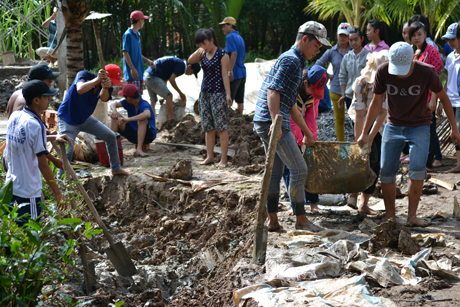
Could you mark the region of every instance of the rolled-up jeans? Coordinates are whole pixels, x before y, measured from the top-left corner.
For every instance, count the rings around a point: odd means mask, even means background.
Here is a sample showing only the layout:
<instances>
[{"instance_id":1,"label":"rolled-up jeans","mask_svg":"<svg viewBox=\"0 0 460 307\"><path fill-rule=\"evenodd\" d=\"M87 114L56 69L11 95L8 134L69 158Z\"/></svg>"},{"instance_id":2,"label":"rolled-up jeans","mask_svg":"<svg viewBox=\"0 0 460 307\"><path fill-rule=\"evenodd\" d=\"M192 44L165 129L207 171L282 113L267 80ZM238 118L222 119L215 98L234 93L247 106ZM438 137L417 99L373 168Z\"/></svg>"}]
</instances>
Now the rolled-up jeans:
<instances>
[{"instance_id":1,"label":"rolled-up jeans","mask_svg":"<svg viewBox=\"0 0 460 307\"><path fill-rule=\"evenodd\" d=\"M269 189L266 206L268 213L273 213L278 211L280 188L280 184L284 170L285 164L290 172L289 196L294 215L298 216L305 215L305 194L304 194L307 171L307 166L299 149L292 131L283 128L281 137L277 145L273 168L270 180ZM270 128L271 122L254 122L254 131L262 139L266 154L268 150L270 136L268 136Z\"/></svg>"},{"instance_id":2,"label":"rolled-up jeans","mask_svg":"<svg viewBox=\"0 0 460 307\"><path fill-rule=\"evenodd\" d=\"M94 117L95 116L90 116L83 124L79 125L73 125L69 124L59 117L58 122L59 134L65 134L71 138L75 141L78 133L82 131L93 135L103 140L106 144L107 150L109 157L111 169L113 171L118 171L121 167L121 166L118 154L118 149L116 137L115 133L105 125ZM68 160L72 161L73 157L73 153L74 145L67 147L66 153ZM63 170L59 169L58 174L58 178L61 178L64 172Z\"/></svg>"}]
</instances>

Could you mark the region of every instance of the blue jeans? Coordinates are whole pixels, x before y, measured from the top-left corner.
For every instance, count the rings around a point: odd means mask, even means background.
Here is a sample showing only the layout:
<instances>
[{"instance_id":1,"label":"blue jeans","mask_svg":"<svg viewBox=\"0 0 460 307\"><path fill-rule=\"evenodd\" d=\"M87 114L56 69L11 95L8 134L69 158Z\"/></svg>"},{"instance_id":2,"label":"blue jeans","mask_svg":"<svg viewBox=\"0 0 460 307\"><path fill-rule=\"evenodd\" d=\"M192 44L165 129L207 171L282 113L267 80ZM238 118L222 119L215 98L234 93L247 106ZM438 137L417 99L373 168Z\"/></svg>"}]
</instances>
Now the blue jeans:
<instances>
[{"instance_id":1,"label":"blue jeans","mask_svg":"<svg viewBox=\"0 0 460 307\"><path fill-rule=\"evenodd\" d=\"M59 117L58 122L59 134L66 134L74 140L81 131L91 134L103 140L106 144L112 171L118 171L121 167L120 160L118 154L118 149L116 137L115 133L101 122L91 115L83 124L79 125L73 125L69 124ZM67 147L66 153L68 160L72 162L73 156L73 151L74 145ZM63 170L59 169L58 174L58 178L61 178L64 172Z\"/></svg>"},{"instance_id":2,"label":"blue jeans","mask_svg":"<svg viewBox=\"0 0 460 307\"><path fill-rule=\"evenodd\" d=\"M284 169L285 164L290 172L290 176L289 195L294 215L298 216L305 215L305 196L304 194L307 171L307 167L298 146L294 136L290 130L282 129L282 136L278 143L271 176L270 180L268 196L266 206L267 212L272 213L277 212L278 208L280 189L280 184ZM254 122L254 131L261 139L264 145L267 154L270 137L268 135L271 122Z\"/></svg>"},{"instance_id":3,"label":"blue jeans","mask_svg":"<svg viewBox=\"0 0 460 307\"><path fill-rule=\"evenodd\" d=\"M424 180L426 177L426 164L428 156L430 141L430 127L429 125L414 127L395 126L390 124L387 124L384 129L382 144L382 150L380 168L380 179L382 183L392 183L396 181L396 174L399 168L400 163L399 159L401 151L407 141L409 148L409 155L410 159L409 168L409 177L413 180Z\"/></svg>"}]
</instances>

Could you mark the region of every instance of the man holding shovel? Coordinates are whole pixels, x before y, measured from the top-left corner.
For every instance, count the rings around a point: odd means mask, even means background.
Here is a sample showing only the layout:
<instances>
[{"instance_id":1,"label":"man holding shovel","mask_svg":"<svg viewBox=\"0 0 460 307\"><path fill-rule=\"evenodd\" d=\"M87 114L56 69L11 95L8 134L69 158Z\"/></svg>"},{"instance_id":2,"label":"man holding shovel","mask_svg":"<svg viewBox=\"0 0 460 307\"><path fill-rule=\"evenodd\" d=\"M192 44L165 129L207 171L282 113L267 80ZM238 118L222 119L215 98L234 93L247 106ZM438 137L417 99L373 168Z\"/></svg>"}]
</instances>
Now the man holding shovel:
<instances>
[{"instance_id":1,"label":"man holding shovel","mask_svg":"<svg viewBox=\"0 0 460 307\"><path fill-rule=\"evenodd\" d=\"M256 106L254 120L254 130L259 136L263 142L266 152L268 151L269 137L272 131L276 115L280 114L283 116L282 129L276 151L272 174L270 180L268 196L266 205L269 219L268 230L274 232L281 228L277 216L281 178L286 164L290 172L290 179L289 194L294 214L297 220L294 228L312 231L320 231L319 227L308 221L304 208L305 202L304 188L307 172L307 167L290 127L290 117L297 124L304 134L303 144L310 146L314 144L313 135L303 119L296 105L297 94L306 60L310 59L318 53L321 46L332 47L327 40L327 30L321 23L309 21L299 27L295 44L286 52L279 57L264 81L260 90Z\"/></svg>"},{"instance_id":2,"label":"man holding shovel","mask_svg":"<svg viewBox=\"0 0 460 307\"><path fill-rule=\"evenodd\" d=\"M99 99L104 102L110 100L113 89L113 84L118 85L122 85L121 81L121 70L116 64L109 64L105 66L105 70L101 70L96 74L83 70L78 73L65 98L58 110L58 127L61 134L65 133L74 140L80 131L83 131L92 134L103 140L106 144L109 157L112 174L129 175L132 173L121 168L116 137L115 133L92 115ZM69 146L65 152L70 162L73 155L73 146ZM59 169L58 178L61 178L63 171Z\"/></svg>"},{"instance_id":3,"label":"man holding shovel","mask_svg":"<svg viewBox=\"0 0 460 307\"><path fill-rule=\"evenodd\" d=\"M380 65L376 73L373 90L373 97L361 135L358 140L361 146L368 142L368 132L381 110L385 92L388 99L388 122L385 126L382 141L380 171L380 177L386 212L385 221L396 218L395 206L396 190L396 175L400 163L399 159L401 151L407 141L410 149L409 180L409 207L407 219L407 226L427 227L432 223L418 219L416 213L423 187L423 183L426 177L426 163L428 156L430 137L430 127L432 116L430 108L427 102L430 89L440 99L451 126L451 136L454 142L460 142L460 134L457 127L451 103L433 66L414 60L414 53L412 47L404 42L399 42L392 45L389 52L389 62Z\"/></svg>"},{"instance_id":4,"label":"man holding shovel","mask_svg":"<svg viewBox=\"0 0 460 307\"><path fill-rule=\"evenodd\" d=\"M130 16L131 23L131 27L126 30L123 36L123 69L125 81L129 84L134 84L138 89L141 95L143 91L143 79L144 69L143 62L147 62L149 66L154 67L153 61L143 56L142 54L139 30L143 28L145 19L149 20L149 17L144 15L142 12L137 10L132 12Z\"/></svg>"}]
</instances>

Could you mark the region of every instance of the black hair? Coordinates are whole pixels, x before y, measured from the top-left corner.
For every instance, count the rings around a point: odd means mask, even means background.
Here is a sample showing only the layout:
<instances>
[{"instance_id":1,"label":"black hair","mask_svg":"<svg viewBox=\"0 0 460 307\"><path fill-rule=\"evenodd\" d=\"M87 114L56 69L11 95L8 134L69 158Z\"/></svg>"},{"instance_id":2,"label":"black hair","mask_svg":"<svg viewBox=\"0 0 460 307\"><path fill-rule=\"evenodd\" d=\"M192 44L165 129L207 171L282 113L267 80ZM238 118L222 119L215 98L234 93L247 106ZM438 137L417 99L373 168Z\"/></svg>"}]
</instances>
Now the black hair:
<instances>
[{"instance_id":1,"label":"black hair","mask_svg":"<svg viewBox=\"0 0 460 307\"><path fill-rule=\"evenodd\" d=\"M459 26L460 28L460 20L457 25L457 34L456 35L457 39L459 39L460 41L460 33L459 28L460 30Z\"/></svg>"},{"instance_id":2,"label":"black hair","mask_svg":"<svg viewBox=\"0 0 460 307\"><path fill-rule=\"evenodd\" d=\"M305 90L306 86L310 86L310 83L308 79L308 70L304 70L302 76L301 82L299 88L298 87L298 92L301 97L303 101L307 101L309 97L305 92ZM306 85L304 81L308 81Z\"/></svg>"},{"instance_id":3,"label":"black hair","mask_svg":"<svg viewBox=\"0 0 460 307\"><path fill-rule=\"evenodd\" d=\"M137 23L140 19L138 20L134 19L136 18L131 18L131 25L133 25Z\"/></svg>"},{"instance_id":4,"label":"black hair","mask_svg":"<svg viewBox=\"0 0 460 307\"><path fill-rule=\"evenodd\" d=\"M379 36L380 40L381 40L388 44L389 42L387 33L386 28L386 24L382 21L374 19L368 21L368 25L369 25L375 30L379 29Z\"/></svg>"},{"instance_id":5,"label":"black hair","mask_svg":"<svg viewBox=\"0 0 460 307\"><path fill-rule=\"evenodd\" d=\"M129 97L135 99L139 98L140 96L139 92L135 92L137 93L133 96L124 96L125 99Z\"/></svg>"},{"instance_id":6,"label":"black hair","mask_svg":"<svg viewBox=\"0 0 460 307\"><path fill-rule=\"evenodd\" d=\"M423 29L426 33L426 29L425 26L422 22L418 21L416 21L410 24L409 33L409 39L411 39L414 34L420 29ZM425 40L421 49L421 55L425 50L427 45L426 40ZM414 53L417 49L417 45L416 47L414 43L413 45Z\"/></svg>"},{"instance_id":7,"label":"black hair","mask_svg":"<svg viewBox=\"0 0 460 307\"><path fill-rule=\"evenodd\" d=\"M36 96L31 99L25 99L26 101L26 105L28 106L32 105L34 99L37 98L41 99L44 95L38 95L40 96Z\"/></svg>"},{"instance_id":8,"label":"black hair","mask_svg":"<svg viewBox=\"0 0 460 307\"><path fill-rule=\"evenodd\" d=\"M365 42L366 38L362 32L360 28L356 27L352 28L349 32L349 34L356 34L354 33L358 34L362 39L363 37L362 46L363 47L364 47L366 43Z\"/></svg>"},{"instance_id":9,"label":"black hair","mask_svg":"<svg viewBox=\"0 0 460 307\"><path fill-rule=\"evenodd\" d=\"M432 37L430 30L430 25L429 21L425 16L418 14L416 14L410 18L408 22L409 26L410 26L415 22L420 22L424 24L426 33L427 33L427 37L433 38Z\"/></svg>"},{"instance_id":10,"label":"black hair","mask_svg":"<svg viewBox=\"0 0 460 307\"><path fill-rule=\"evenodd\" d=\"M304 36L307 36L309 41L317 40L316 39L316 38L313 34L307 33L298 32L296 38L296 42L301 40Z\"/></svg>"},{"instance_id":11,"label":"black hair","mask_svg":"<svg viewBox=\"0 0 460 307\"><path fill-rule=\"evenodd\" d=\"M237 30L237 29L236 25L231 25L233 30Z\"/></svg>"},{"instance_id":12,"label":"black hair","mask_svg":"<svg viewBox=\"0 0 460 307\"><path fill-rule=\"evenodd\" d=\"M213 39L214 44L217 48L218 47L217 38L216 40L216 35L213 29L209 29L203 28L201 29L199 29L195 34L194 43L197 45L204 42L205 40L209 40Z\"/></svg>"}]
</instances>

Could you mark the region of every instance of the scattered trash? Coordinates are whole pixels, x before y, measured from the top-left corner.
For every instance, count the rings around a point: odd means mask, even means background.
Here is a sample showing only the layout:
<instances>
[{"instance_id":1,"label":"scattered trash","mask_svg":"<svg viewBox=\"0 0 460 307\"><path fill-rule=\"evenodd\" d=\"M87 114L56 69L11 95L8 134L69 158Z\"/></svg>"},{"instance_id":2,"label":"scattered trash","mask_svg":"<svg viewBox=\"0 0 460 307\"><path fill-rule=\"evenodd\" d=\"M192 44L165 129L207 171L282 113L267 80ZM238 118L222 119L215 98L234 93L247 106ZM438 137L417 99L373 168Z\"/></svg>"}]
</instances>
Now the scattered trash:
<instances>
[{"instance_id":1,"label":"scattered trash","mask_svg":"<svg viewBox=\"0 0 460 307\"><path fill-rule=\"evenodd\" d=\"M420 246L424 247L441 246L445 246L445 236L447 236L443 233L435 233L423 234L417 233L419 234L414 234L411 236L414 240L418 242Z\"/></svg>"},{"instance_id":2,"label":"scattered trash","mask_svg":"<svg viewBox=\"0 0 460 307\"><path fill-rule=\"evenodd\" d=\"M378 225L369 218L366 217L359 225L358 228L364 233L371 235L373 232L378 226Z\"/></svg>"},{"instance_id":3,"label":"scattered trash","mask_svg":"<svg viewBox=\"0 0 460 307\"><path fill-rule=\"evenodd\" d=\"M435 184L440 186L451 191L455 189L456 187L454 183L452 183L433 177L431 177L428 181L435 183Z\"/></svg>"},{"instance_id":4,"label":"scattered trash","mask_svg":"<svg viewBox=\"0 0 460 307\"><path fill-rule=\"evenodd\" d=\"M371 259L367 259L363 261L352 262L347 265L347 270L358 271L371 278L383 287L386 287L404 284L404 280L387 260L383 259L379 261L375 261Z\"/></svg>"}]
</instances>

